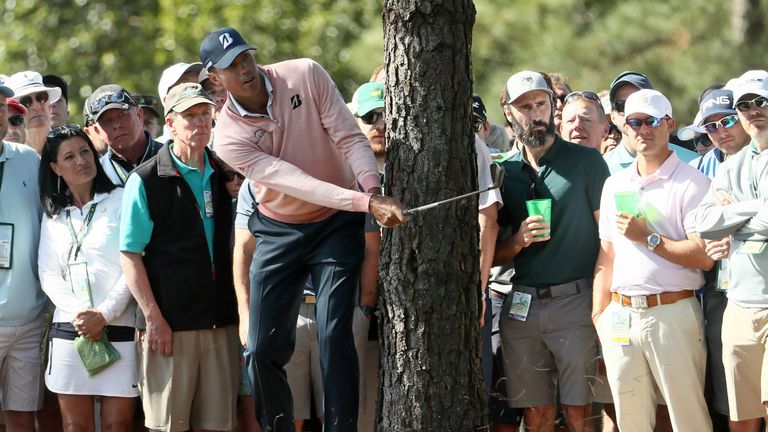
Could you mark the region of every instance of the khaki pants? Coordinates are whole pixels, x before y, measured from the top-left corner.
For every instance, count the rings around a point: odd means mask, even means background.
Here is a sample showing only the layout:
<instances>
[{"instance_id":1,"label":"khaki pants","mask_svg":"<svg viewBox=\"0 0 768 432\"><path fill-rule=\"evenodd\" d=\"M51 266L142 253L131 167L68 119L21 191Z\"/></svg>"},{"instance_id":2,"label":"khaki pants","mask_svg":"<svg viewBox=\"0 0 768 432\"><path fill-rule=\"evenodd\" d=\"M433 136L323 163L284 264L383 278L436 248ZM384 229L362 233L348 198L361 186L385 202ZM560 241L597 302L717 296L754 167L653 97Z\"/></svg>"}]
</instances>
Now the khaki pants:
<instances>
[{"instance_id":1,"label":"khaki pants","mask_svg":"<svg viewBox=\"0 0 768 432\"><path fill-rule=\"evenodd\" d=\"M656 384L667 403L673 428L677 431L711 431L712 427L703 394L706 359L702 311L695 298L688 298L675 303L643 309L627 307L612 302L600 316L596 324L598 335L601 342L608 380L615 405L619 429L623 432L646 432L654 429L657 400L654 385ZM622 345L612 341L612 321L614 314L623 308L630 313L629 345Z\"/></svg>"}]
</instances>

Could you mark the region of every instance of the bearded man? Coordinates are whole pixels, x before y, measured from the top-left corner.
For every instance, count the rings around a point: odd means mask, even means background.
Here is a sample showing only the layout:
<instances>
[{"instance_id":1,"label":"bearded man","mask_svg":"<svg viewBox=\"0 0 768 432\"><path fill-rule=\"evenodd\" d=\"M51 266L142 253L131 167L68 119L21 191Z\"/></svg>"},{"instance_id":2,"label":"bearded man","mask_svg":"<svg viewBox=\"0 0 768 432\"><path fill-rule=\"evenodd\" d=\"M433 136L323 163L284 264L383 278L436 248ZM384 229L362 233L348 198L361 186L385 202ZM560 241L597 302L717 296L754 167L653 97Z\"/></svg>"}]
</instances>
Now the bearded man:
<instances>
[{"instance_id":1,"label":"bearded man","mask_svg":"<svg viewBox=\"0 0 768 432\"><path fill-rule=\"evenodd\" d=\"M553 90L542 73L523 71L510 76L500 100L507 122L514 132L520 151L504 163L506 175L502 195L505 205L499 212L500 224L508 226L513 234L497 244L494 265L515 263L515 271L510 280L513 289L505 299L500 326L509 405L514 408L526 408L525 424L535 431L552 431L558 398L571 431L583 431L595 427L584 414L592 399L590 377L595 375L597 352L596 335L590 319L593 270L599 250L598 222L602 186L609 174L607 165L594 149L565 141L555 133L553 117ZM526 200L547 199L551 204L551 220L546 222L542 216L528 215Z\"/></svg>"}]
</instances>

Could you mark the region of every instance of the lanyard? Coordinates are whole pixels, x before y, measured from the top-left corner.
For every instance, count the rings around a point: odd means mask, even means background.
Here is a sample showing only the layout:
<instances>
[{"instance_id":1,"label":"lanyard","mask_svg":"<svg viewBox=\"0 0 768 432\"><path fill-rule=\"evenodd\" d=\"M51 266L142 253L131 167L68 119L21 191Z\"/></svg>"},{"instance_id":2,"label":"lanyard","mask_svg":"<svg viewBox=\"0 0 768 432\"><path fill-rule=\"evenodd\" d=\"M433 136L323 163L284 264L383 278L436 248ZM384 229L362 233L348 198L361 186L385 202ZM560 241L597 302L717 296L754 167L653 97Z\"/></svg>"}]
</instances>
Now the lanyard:
<instances>
[{"instance_id":1,"label":"lanyard","mask_svg":"<svg viewBox=\"0 0 768 432\"><path fill-rule=\"evenodd\" d=\"M2 190L3 178L5 161L1 161L3 162L0 162L0 191Z\"/></svg>"},{"instance_id":2,"label":"lanyard","mask_svg":"<svg viewBox=\"0 0 768 432\"><path fill-rule=\"evenodd\" d=\"M109 155L107 156L109 160L120 180L123 186L124 186L127 180L129 173L119 164L111 157L112 154L111 149ZM145 161L150 157L153 152L153 142L148 141L147 146L144 153L142 157L137 164L133 165L134 168L139 165Z\"/></svg>"},{"instance_id":3,"label":"lanyard","mask_svg":"<svg viewBox=\"0 0 768 432\"><path fill-rule=\"evenodd\" d=\"M112 165L122 184L124 186L127 180L128 175L122 167L112 159L110 158L109 160Z\"/></svg>"},{"instance_id":4,"label":"lanyard","mask_svg":"<svg viewBox=\"0 0 768 432\"><path fill-rule=\"evenodd\" d=\"M68 254L69 261L76 261L88 227L94 215L98 203L92 204L82 225L78 234L76 234L71 220L70 210L66 210L66 218L68 227L73 243ZM74 257L71 256L74 248Z\"/></svg>"}]
</instances>

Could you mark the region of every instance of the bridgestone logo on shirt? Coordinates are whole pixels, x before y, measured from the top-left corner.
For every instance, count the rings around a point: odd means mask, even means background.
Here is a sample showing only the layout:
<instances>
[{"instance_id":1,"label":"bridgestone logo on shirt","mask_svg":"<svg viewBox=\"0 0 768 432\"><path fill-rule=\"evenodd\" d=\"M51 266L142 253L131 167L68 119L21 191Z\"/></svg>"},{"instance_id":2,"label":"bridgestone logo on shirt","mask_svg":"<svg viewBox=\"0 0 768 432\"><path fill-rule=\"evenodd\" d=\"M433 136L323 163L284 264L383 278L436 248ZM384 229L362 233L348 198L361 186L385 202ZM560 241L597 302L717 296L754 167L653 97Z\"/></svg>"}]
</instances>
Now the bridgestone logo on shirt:
<instances>
[{"instance_id":1,"label":"bridgestone logo on shirt","mask_svg":"<svg viewBox=\"0 0 768 432\"><path fill-rule=\"evenodd\" d=\"M302 101L300 96L301 95L297 94L293 96L292 95L291 100L293 110L297 109L298 107L302 105Z\"/></svg>"}]
</instances>

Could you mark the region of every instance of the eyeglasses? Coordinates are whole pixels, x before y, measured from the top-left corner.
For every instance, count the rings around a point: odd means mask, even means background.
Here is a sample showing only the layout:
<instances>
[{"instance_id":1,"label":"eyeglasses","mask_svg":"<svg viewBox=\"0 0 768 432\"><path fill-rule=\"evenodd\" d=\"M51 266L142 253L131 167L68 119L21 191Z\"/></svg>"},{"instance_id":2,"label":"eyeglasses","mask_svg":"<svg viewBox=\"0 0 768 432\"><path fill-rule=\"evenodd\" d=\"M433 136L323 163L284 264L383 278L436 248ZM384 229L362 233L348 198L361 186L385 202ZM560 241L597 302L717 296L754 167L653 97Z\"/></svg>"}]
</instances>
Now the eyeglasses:
<instances>
[{"instance_id":1,"label":"eyeglasses","mask_svg":"<svg viewBox=\"0 0 768 432\"><path fill-rule=\"evenodd\" d=\"M532 200L537 199L537 195L536 188L540 178L538 174L533 167L526 164L526 171L528 172L531 183L527 192L526 196L526 200Z\"/></svg>"},{"instance_id":2,"label":"eyeglasses","mask_svg":"<svg viewBox=\"0 0 768 432\"><path fill-rule=\"evenodd\" d=\"M376 123L379 119L384 117L384 113L382 112L369 111L369 112L362 116L360 116L360 118L363 123L367 125L372 125Z\"/></svg>"},{"instance_id":3,"label":"eyeglasses","mask_svg":"<svg viewBox=\"0 0 768 432\"><path fill-rule=\"evenodd\" d=\"M93 116L97 114L107 105L111 103L123 103L136 106L135 102L131 97L129 93L124 90L110 94L106 94L90 102L89 105L90 114Z\"/></svg>"},{"instance_id":4,"label":"eyeglasses","mask_svg":"<svg viewBox=\"0 0 768 432\"><path fill-rule=\"evenodd\" d=\"M644 120L640 119L626 119L625 123L633 129L638 130L644 125L648 126L651 128L658 128L662 122L665 118L650 117Z\"/></svg>"},{"instance_id":5,"label":"eyeglasses","mask_svg":"<svg viewBox=\"0 0 768 432\"><path fill-rule=\"evenodd\" d=\"M741 112L745 112L753 108L764 108L768 107L768 98L761 96L759 96L751 100L740 101L735 104L736 109Z\"/></svg>"},{"instance_id":6,"label":"eyeglasses","mask_svg":"<svg viewBox=\"0 0 768 432\"><path fill-rule=\"evenodd\" d=\"M624 112L626 100L619 100L612 103L612 109L617 112L622 113Z\"/></svg>"},{"instance_id":7,"label":"eyeglasses","mask_svg":"<svg viewBox=\"0 0 768 432\"><path fill-rule=\"evenodd\" d=\"M719 120L707 123L702 125L702 128L708 133L715 133L719 127L726 129L733 127L739 120L737 115L729 115Z\"/></svg>"},{"instance_id":8,"label":"eyeglasses","mask_svg":"<svg viewBox=\"0 0 768 432\"><path fill-rule=\"evenodd\" d=\"M10 125L15 126L20 126L24 123L24 119L23 115L18 114L20 115L15 115L8 117L8 121Z\"/></svg>"},{"instance_id":9,"label":"eyeglasses","mask_svg":"<svg viewBox=\"0 0 768 432\"><path fill-rule=\"evenodd\" d=\"M34 95L34 100L41 104L46 104L49 99L49 95L47 91L39 92ZM28 108L33 104L33 100L32 95L25 95L18 99L19 103L25 107Z\"/></svg>"}]
</instances>

